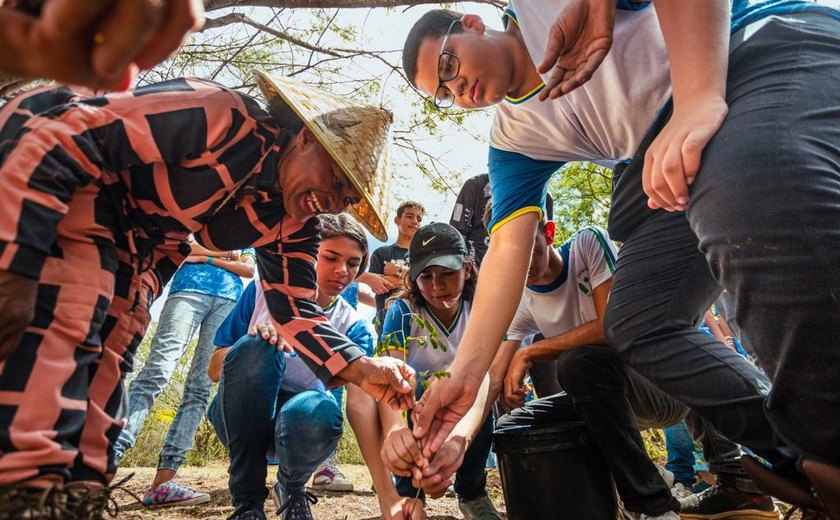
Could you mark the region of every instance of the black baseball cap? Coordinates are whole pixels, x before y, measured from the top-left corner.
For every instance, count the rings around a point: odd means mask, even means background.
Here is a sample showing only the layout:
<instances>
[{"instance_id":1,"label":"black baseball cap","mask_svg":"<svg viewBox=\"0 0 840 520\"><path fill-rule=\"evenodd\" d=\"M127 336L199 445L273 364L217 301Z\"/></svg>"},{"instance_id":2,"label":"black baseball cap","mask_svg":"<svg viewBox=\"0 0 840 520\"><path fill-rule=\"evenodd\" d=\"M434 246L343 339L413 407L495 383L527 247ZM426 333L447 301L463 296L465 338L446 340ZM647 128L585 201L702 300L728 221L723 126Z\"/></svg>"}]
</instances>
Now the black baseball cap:
<instances>
[{"instance_id":1,"label":"black baseball cap","mask_svg":"<svg viewBox=\"0 0 840 520\"><path fill-rule=\"evenodd\" d=\"M455 270L463 268L468 251L466 244L461 234L451 225L440 222L435 222L424 226L417 230L412 239L409 248L409 275L411 282L415 281L421 272L431 266L438 266Z\"/></svg>"}]
</instances>

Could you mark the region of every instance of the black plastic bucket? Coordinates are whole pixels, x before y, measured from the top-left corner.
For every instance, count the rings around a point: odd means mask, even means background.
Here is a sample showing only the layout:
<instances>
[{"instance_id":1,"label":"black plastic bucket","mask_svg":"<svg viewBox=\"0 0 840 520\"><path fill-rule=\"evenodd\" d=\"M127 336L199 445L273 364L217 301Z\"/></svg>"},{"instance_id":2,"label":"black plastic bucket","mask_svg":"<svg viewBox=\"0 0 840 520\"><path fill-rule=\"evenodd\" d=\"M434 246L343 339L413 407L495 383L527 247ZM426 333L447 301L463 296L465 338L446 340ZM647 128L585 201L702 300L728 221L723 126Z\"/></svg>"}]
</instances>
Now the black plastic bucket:
<instances>
[{"instance_id":1,"label":"black plastic bucket","mask_svg":"<svg viewBox=\"0 0 840 520\"><path fill-rule=\"evenodd\" d=\"M497 455L508 520L614 520L616 516L616 503L611 475L601 454L582 421L535 428L518 426L495 431L493 440L494 448Z\"/></svg>"}]
</instances>

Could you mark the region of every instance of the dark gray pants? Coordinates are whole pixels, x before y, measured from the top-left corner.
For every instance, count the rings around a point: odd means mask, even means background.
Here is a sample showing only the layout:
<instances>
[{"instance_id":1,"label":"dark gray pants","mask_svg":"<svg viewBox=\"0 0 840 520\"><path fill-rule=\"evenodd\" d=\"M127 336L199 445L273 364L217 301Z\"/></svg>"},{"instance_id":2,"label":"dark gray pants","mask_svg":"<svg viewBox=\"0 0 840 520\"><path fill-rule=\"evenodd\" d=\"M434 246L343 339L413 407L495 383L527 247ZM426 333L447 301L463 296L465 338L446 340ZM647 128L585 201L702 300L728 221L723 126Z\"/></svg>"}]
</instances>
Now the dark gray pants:
<instances>
[{"instance_id":1,"label":"dark gray pants","mask_svg":"<svg viewBox=\"0 0 840 520\"><path fill-rule=\"evenodd\" d=\"M801 455L840 466L840 392L836 372L840 362L840 89L840 21L823 15L801 14L786 18L773 18L731 54L727 95L730 111L721 129L707 146L686 214L639 209L642 153L632 161L616 186L610 230L621 227L623 244L605 322L609 342L630 366L715 425L724 435L775 461ZM694 328L722 286L734 296L737 320L749 338L774 384L741 357ZM641 221L628 232L627 219Z\"/></svg>"}]
</instances>

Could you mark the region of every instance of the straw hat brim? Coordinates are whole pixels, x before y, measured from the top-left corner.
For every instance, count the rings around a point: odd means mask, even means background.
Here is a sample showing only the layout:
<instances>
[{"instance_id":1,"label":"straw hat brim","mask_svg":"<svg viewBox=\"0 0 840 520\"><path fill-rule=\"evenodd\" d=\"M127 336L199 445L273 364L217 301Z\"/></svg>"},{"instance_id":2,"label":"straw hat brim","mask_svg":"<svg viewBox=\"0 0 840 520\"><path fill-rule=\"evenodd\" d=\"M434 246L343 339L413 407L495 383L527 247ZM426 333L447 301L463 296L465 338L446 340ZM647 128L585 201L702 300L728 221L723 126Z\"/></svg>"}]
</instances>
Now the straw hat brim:
<instances>
[{"instance_id":1,"label":"straw hat brim","mask_svg":"<svg viewBox=\"0 0 840 520\"><path fill-rule=\"evenodd\" d=\"M348 211L367 228L374 237L382 241L387 241L387 231L382 209L387 213L388 185L390 174L388 170L388 128L393 120L392 114L384 108L361 104L353 100L341 97L311 86L276 77L257 69L254 73L258 80L258 84L268 103L277 96L292 109L340 168L362 197L359 203L347 207ZM340 150L335 137L328 135L315 119L328 113L326 109L337 112L353 110L359 113L364 113L364 117L378 119L377 123L384 128L382 135L372 136L368 139L382 139L380 155L375 162L375 171L368 174L368 186L362 181L365 174L360 168L360 161L348 154L347 149ZM380 199L379 204L373 197L373 188L378 188ZM312 111L311 106L325 107L319 112ZM361 143L376 147L378 143ZM375 186L378 180L380 186Z\"/></svg>"}]
</instances>

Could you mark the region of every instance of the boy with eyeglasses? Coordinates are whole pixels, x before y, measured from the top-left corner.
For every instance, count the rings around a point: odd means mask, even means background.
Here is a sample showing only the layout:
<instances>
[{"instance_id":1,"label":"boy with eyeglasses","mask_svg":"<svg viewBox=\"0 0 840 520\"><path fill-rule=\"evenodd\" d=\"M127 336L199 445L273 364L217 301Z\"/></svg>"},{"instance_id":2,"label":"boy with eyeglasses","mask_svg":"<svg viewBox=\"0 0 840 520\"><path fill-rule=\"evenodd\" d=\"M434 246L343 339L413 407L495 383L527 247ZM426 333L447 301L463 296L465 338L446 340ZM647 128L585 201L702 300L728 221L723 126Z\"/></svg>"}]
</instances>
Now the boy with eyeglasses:
<instances>
[{"instance_id":1,"label":"boy with eyeglasses","mask_svg":"<svg viewBox=\"0 0 840 520\"><path fill-rule=\"evenodd\" d=\"M609 234L624 243L605 320L607 340L629 365L712 422L727 436L755 450L787 476L800 479L790 463L801 456L805 473L840 516L840 427L818 428L822 417L840 414L840 393L833 389L829 367L840 361L834 338L840 335L840 308L833 295L840 288L831 273L840 270L840 235L835 186L840 163L838 128L840 93L818 86L840 78L838 11L818 4L799 2L734 3L731 28L728 2L657 3L657 13L647 3L571 0L562 3L512 0L506 13L506 31L489 31L478 16L441 11L429 13L415 25L406 42L403 59L408 78L439 105L475 108L498 104L490 141L489 168L495 209L490 250L484 260L482 278L495 282L479 284L476 311L451 370L453 377L435 385L421 402L415 434L424 438L433 420L440 440L472 400L501 337L519 299L548 178L568 161L585 160L611 166L625 160L615 178ZM767 378L724 346L693 328L723 286L739 300L739 320L774 373L773 392ZM731 210L745 197L762 202L749 212ZM685 514L707 515L705 503ZM726 54L730 28L732 37L728 72ZM795 448L778 449L781 437ZM430 454L441 440L426 442Z\"/></svg>"}]
</instances>

